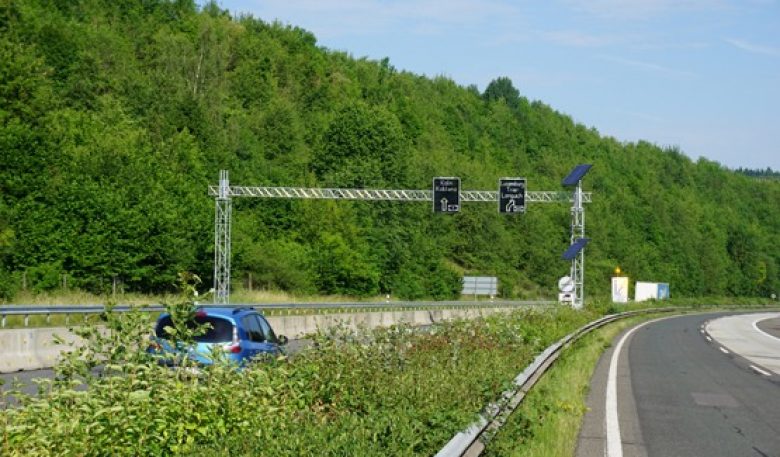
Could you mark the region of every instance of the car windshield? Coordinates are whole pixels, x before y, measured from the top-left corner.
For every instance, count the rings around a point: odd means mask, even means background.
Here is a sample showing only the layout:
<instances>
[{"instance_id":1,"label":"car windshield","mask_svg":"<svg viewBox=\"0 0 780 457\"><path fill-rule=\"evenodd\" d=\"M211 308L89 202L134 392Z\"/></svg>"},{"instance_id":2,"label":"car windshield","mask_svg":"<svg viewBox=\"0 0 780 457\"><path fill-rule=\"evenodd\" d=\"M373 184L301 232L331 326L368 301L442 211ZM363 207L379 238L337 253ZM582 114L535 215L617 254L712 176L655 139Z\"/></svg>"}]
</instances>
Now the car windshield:
<instances>
[{"instance_id":1,"label":"car windshield","mask_svg":"<svg viewBox=\"0 0 780 457\"><path fill-rule=\"evenodd\" d=\"M193 328L197 325L209 324L205 333L195 337L195 342L206 343L216 343L231 342L233 337L233 326L230 321L218 317L208 316L196 316L194 320L189 323L188 327ZM170 336L166 330L166 327L173 327L171 316L166 316L158 322L155 332L158 337L165 339L170 339Z\"/></svg>"}]
</instances>

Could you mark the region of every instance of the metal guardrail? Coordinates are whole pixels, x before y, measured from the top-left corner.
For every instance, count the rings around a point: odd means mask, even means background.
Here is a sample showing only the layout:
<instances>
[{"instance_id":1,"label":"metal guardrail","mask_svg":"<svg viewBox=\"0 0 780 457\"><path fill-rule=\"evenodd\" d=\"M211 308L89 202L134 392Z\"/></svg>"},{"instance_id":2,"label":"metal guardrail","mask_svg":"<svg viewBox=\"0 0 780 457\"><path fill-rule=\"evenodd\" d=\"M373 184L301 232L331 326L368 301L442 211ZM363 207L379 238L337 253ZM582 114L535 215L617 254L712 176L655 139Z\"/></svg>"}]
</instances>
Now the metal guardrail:
<instances>
[{"instance_id":1,"label":"metal guardrail","mask_svg":"<svg viewBox=\"0 0 780 457\"><path fill-rule=\"evenodd\" d=\"M411 302L400 301L386 302L343 302L321 303L239 303L228 305L199 304L198 306L219 307L231 308L236 307L252 307L264 311L267 315L282 314L301 314L314 310L320 312L324 311L351 312L364 310L379 311L391 311L407 309L457 309L480 308L507 308L550 305L556 303L551 301L527 301L486 300L482 301L433 301ZM92 305L6 305L0 306L0 328L7 327L7 316L24 316L24 326L28 328L30 316L45 316L48 325L52 315L66 315L65 325L69 325L71 315L81 315L86 319L88 315L103 313L106 308L102 303ZM115 312L125 312L136 309L146 312L163 312L166 308L162 305L156 304L143 306L123 305L118 305L113 308Z\"/></svg>"},{"instance_id":2,"label":"metal guardrail","mask_svg":"<svg viewBox=\"0 0 780 457\"><path fill-rule=\"evenodd\" d=\"M489 404L484 410L477 421L464 430L455 434L447 444L437 453L434 457L446 457L479 456L485 448L488 439L483 438L489 432L495 432L503 425L509 416L519 405L530 390L549 367L560 355L565 348L578 339L591 331L614 321L632 316L654 312L676 311L676 308L664 308L632 311L606 316L591 322L562 338L547 348L520 374L513 381L514 387L502 394L500 401Z\"/></svg>"}]
</instances>

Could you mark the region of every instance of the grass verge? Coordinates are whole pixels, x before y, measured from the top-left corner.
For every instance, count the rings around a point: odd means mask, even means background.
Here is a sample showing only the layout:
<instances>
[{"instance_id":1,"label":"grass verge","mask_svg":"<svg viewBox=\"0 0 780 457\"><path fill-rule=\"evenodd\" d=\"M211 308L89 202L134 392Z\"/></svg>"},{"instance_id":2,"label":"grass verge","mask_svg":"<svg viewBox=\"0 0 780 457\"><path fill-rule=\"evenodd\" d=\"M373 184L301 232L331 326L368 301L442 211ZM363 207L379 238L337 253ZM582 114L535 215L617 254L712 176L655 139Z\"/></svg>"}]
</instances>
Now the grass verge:
<instances>
[{"instance_id":1,"label":"grass verge","mask_svg":"<svg viewBox=\"0 0 780 457\"><path fill-rule=\"evenodd\" d=\"M487 446L484 456L541 457L571 457L575 451L582 418L587 410L586 403L591 377L599 358L621 331L640 322L657 317L657 315L648 315L624 320L608 325L589 334L572 344L553 365L526 397L523 402Z\"/></svg>"}]
</instances>

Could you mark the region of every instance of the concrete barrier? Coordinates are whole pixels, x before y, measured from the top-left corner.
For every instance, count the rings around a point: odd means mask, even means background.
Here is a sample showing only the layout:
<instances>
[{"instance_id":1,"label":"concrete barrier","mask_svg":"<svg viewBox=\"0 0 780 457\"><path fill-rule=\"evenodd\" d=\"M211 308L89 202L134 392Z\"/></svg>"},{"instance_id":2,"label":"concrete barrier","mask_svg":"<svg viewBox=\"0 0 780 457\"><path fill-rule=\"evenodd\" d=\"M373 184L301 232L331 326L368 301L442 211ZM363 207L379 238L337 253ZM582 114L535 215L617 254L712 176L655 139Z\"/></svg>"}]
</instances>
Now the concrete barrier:
<instances>
[{"instance_id":1,"label":"concrete barrier","mask_svg":"<svg viewBox=\"0 0 780 457\"><path fill-rule=\"evenodd\" d=\"M414 326L429 325L439 322L459 318L472 318L498 313L509 313L513 308L478 308L474 309L447 309L380 312L372 312L283 316L265 316L276 333L293 339L338 325L343 325L353 329L363 328L370 329L404 323ZM47 368L54 366L60 354L69 347L55 344L55 334L67 343L80 340L65 328L26 328L0 331L0 373Z\"/></svg>"},{"instance_id":2,"label":"concrete barrier","mask_svg":"<svg viewBox=\"0 0 780 457\"><path fill-rule=\"evenodd\" d=\"M397 324L404 323L414 326L428 325L452 319L463 318L468 319L498 313L506 313L512 311L512 308L480 308L476 309L447 309L382 312L351 313L319 315L293 316L265 316L277 334L285 335L292 339L296 339L315 332L321 329L325 330L337 325L343 325L351 329L387 327Z\"/></svg>"},{"instance_id":3,"label":"concrete barrier","mask_svg":"<svg viewBox=\"0 0 780 457\"><path fill-rule=\"evenodd\" d=\"M0 373L4 373L25 370L33 370L51 367L55 364L60 355L68 346L55 344L55 335L59 336L63 341L69 343L78 341L78 337L72 334L65 328L26 328L0 331Z\"/></svg>"}]
</instances>

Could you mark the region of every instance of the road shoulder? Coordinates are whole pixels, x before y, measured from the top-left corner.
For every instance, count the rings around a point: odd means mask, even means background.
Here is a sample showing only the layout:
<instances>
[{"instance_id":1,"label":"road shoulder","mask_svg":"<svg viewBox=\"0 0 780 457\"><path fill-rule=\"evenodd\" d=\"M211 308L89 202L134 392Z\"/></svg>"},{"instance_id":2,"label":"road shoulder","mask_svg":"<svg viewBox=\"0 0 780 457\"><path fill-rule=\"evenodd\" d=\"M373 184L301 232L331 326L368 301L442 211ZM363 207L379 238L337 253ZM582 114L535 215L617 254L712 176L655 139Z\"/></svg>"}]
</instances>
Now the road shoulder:
<instances>
[{"instance_id":1,"label":"road shoulder","mask_svg":"<svg viewBox=\"0 0 780 457\"><path fill-rule=\"evenodd\" d=\"M602 355L597 364L591 379L590 390L586 403L588 409L582 422L575 456L580 457L602 457L606 455L606 390L611 360L615 349L615 343L621 339L630 329L643 324L639 323L626 329L614 338L612 345ZM633 334L627 340L624 348L619 355L617 367L617 377L618 415L620 423L621 440L624 456L631 457L646 457L647 453L641 432L633 391L629 366L629 351L624 349L630 344Z\"/></svg>"}]
</instances>

